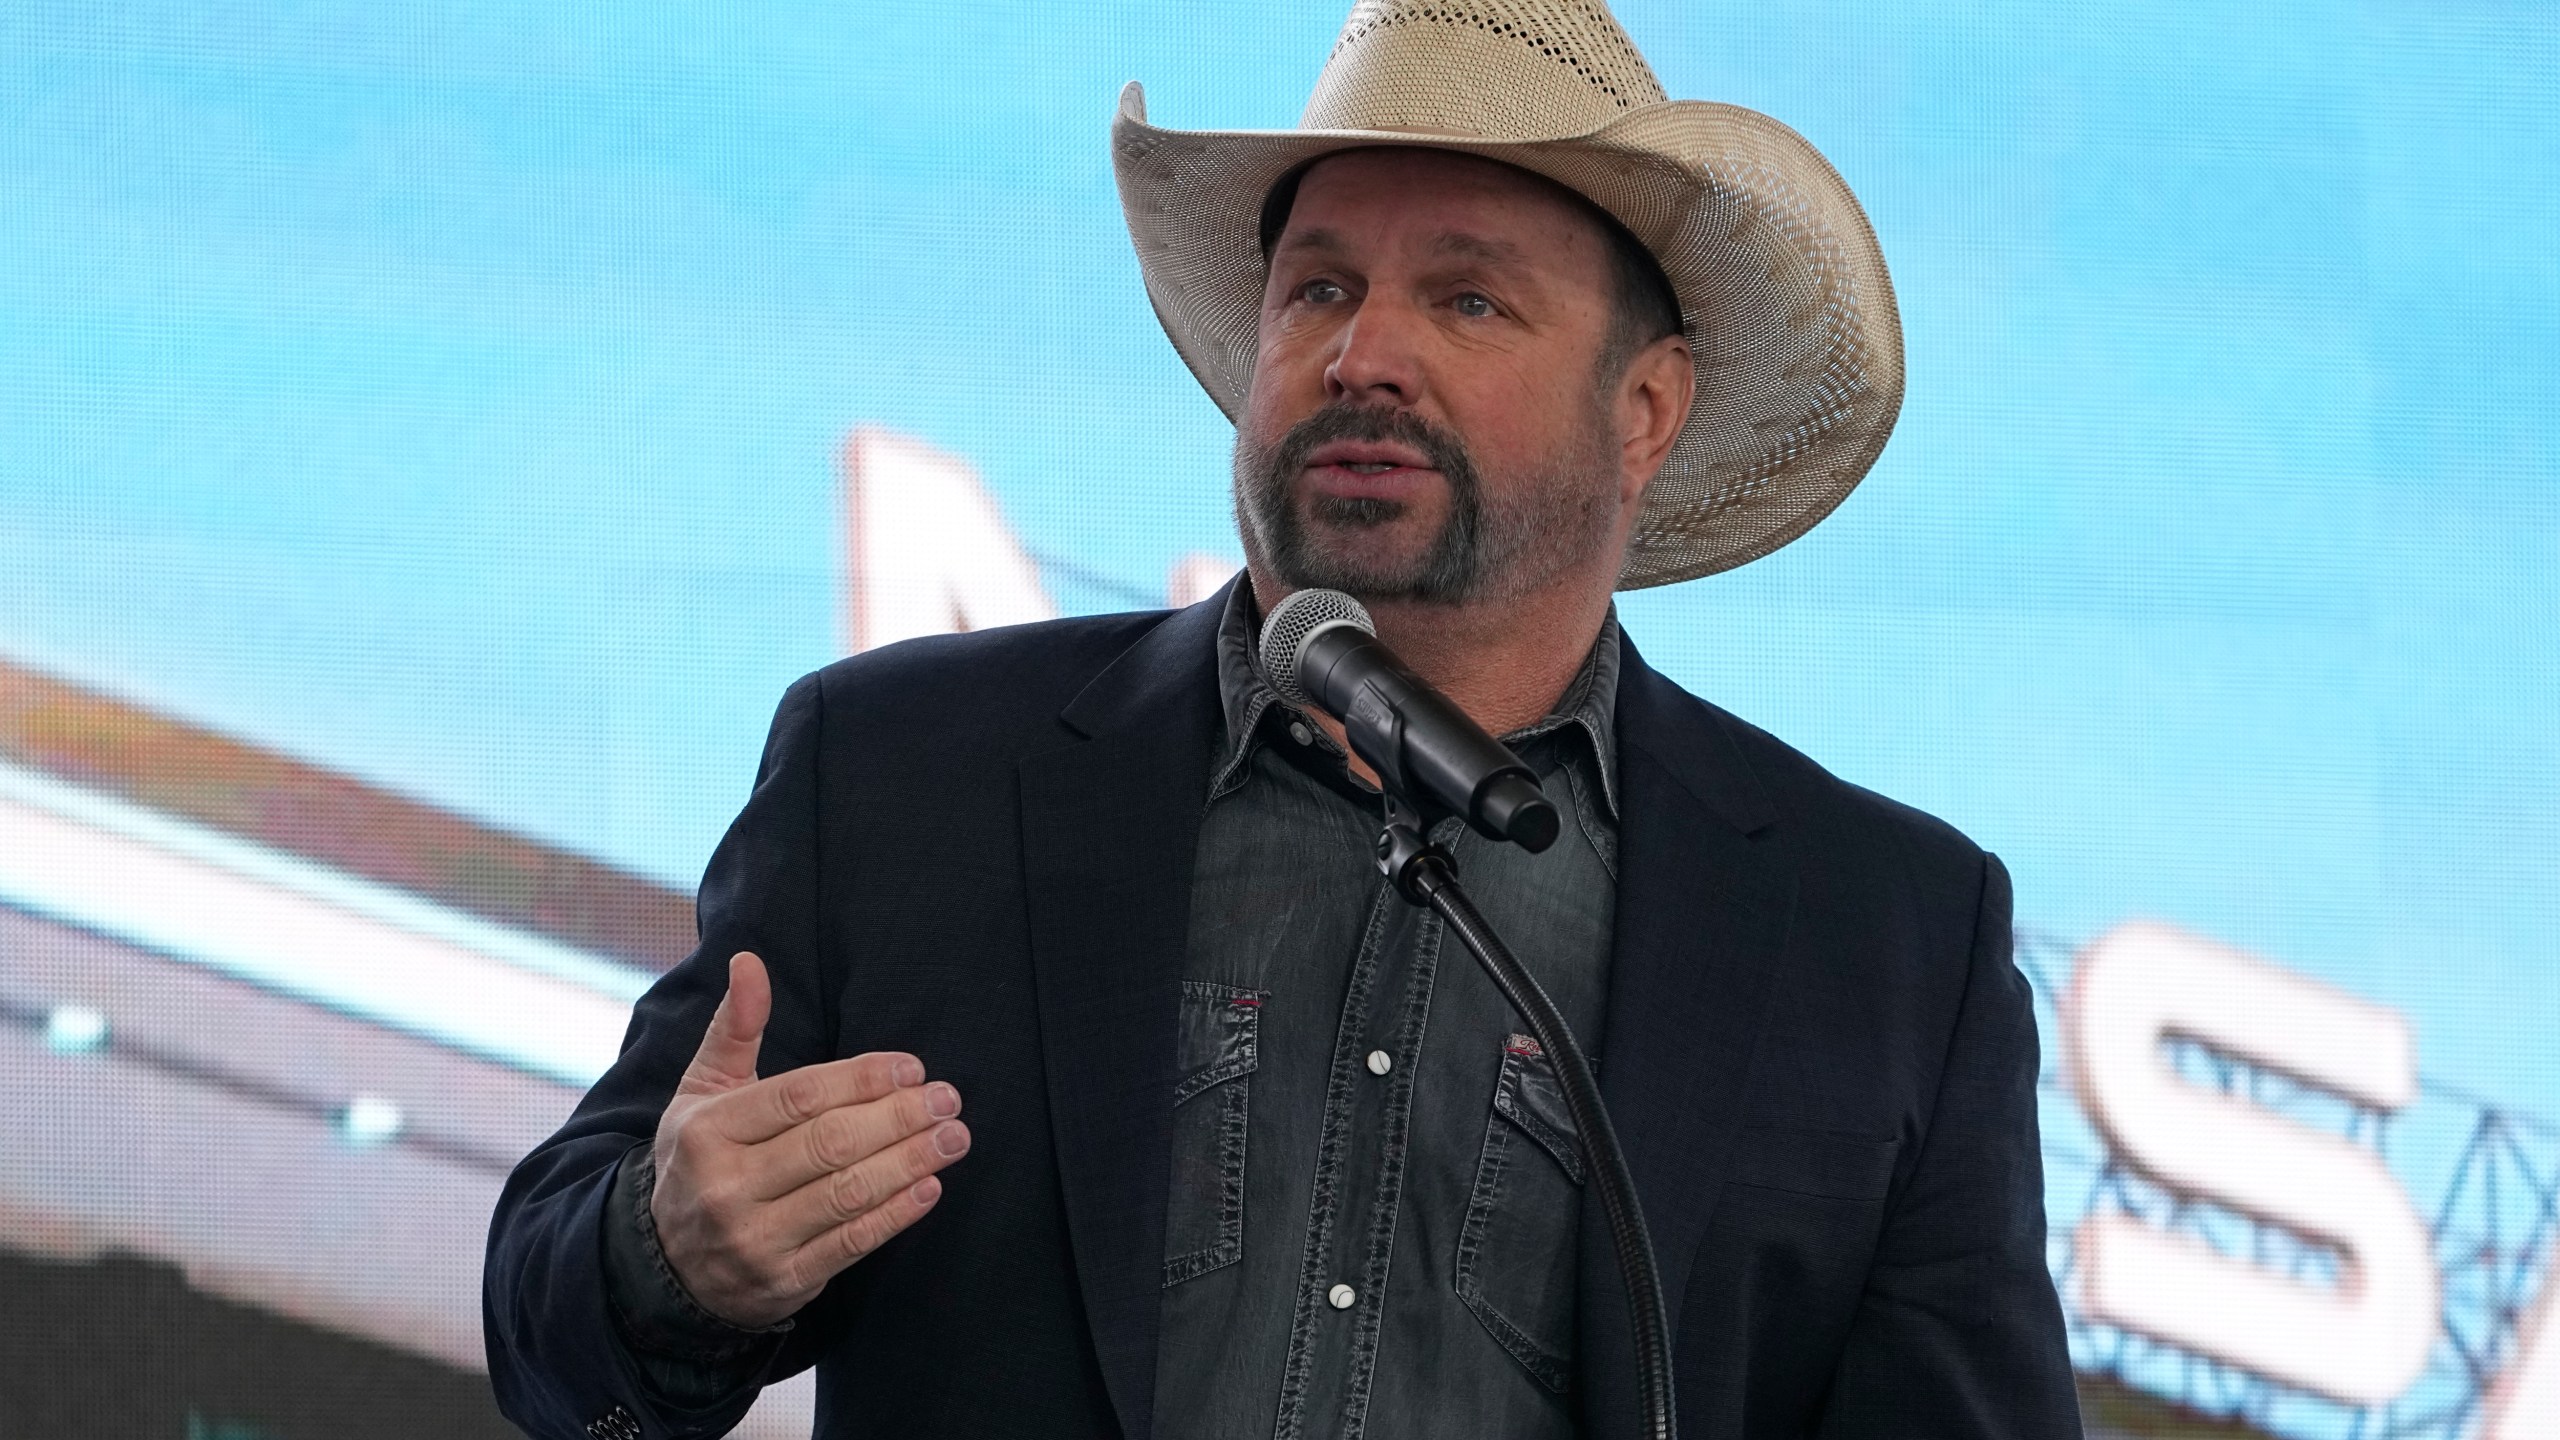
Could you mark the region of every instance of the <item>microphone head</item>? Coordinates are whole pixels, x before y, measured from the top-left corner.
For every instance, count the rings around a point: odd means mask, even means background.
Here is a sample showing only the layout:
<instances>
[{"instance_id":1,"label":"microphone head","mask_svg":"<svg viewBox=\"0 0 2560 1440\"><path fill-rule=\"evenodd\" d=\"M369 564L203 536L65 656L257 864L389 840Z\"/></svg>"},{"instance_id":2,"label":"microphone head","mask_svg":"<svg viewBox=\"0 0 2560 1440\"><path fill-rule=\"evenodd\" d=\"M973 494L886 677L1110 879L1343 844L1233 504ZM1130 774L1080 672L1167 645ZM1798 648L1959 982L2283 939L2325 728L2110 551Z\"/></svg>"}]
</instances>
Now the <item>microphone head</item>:
<instances>
[{"instance_id":1,"label":"microphone head","mask_svg":"<svg viewBox=\"0 0 2560 1440\"><path fill-rule=\"evenodd\" d=\"M1283 598L1265 619L1258 652L1271 687L1285 702L1300 708L1322 708L1319 702L1305 690L1299 672L1308 642L1324 630L1346 624L1368 635L1375 635L1374 621L1364 606L1350 595L1334 589L1299 590Z\"/></svg>"}]
</instances>

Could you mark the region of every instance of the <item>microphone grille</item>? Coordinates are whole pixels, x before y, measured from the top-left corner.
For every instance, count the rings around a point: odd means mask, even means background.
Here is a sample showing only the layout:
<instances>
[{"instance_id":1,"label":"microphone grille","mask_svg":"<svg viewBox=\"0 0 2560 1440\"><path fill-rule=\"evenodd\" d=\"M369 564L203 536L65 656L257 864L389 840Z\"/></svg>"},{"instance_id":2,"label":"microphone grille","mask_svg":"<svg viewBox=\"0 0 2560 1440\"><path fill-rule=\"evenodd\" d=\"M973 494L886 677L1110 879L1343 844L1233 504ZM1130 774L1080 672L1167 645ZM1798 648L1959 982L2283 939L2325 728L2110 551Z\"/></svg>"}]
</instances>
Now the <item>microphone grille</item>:
<instances>
[{"instance_id":1,"label":"microphone grille","mask_svg":"<svg viewBox=\"0 0 2560 1440\"><path fill-rule=\"evenodd\" d=\"M1258 652L1271 687L1286 703L1303 708L1317 704L1300 682L1299 667L1307 642L1319 631L1347 623L1365 634L1376 634L1372 617L1360 602L1339 590L1311 589L1294 591L1278 603L1265 619Z\"/></svg>"}]
</instances>

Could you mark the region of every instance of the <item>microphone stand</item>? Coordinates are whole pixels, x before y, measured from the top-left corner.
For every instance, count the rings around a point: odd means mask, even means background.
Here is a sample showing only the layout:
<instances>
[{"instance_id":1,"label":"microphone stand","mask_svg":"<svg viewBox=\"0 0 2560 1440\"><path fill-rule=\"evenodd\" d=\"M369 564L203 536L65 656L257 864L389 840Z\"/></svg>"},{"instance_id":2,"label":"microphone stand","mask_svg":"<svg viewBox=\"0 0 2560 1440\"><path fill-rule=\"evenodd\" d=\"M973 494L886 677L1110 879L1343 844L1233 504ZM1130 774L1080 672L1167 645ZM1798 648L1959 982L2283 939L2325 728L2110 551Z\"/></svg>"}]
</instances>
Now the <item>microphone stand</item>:
<instances>
[{"instance_id":1,"label":"microphone stand","mask_svg":"<svg viewBox=\"0 0 2560 1440\"><path fill-rule=\"evenodd\" d=\"M1376 845L1379 867L1405 901L1436 913L1483 967L1554 1065L1566 1104L1586 1152L1586 1168L1605 1215L1629 1305L1638 1372L1640 1410L1645 1440L1675 1440L1676 1427L1670 1343L1652 1244L1624 1155L1588 1060L1553 1001L1508 948L1462 888L1450 852L1428 840L1425 817L1389 784L1385 792L1385 821Z\"/></svg>"}]
</instances>

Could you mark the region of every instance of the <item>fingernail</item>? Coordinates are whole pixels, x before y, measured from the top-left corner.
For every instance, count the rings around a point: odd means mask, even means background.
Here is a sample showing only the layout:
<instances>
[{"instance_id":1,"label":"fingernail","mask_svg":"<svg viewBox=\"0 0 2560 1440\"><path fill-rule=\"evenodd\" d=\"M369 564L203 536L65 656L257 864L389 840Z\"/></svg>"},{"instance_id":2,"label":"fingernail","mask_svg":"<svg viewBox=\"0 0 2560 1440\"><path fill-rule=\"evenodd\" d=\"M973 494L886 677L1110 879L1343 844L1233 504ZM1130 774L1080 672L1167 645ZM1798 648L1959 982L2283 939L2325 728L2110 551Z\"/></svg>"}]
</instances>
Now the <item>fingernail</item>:
<instances>
[{"instance_id":1,"label":"fingernail","mask_svg":"<svg viewBox=\"0 0 2560 1440\"><path fill-rule=\"evenodd\" d=\"M933 1145L938 1154L947 1157L956 1157L966 1152L971 1141L966 1127L954 1123L940 1126L934 1134Z\"/></svg>"},{"instance_id":2,"label":"fingernail","mask_svg":"<svg viewBox=\"0 0 2560 1440\"><path fill-rule=\"evenodd\" d=\"M946 1083L937 1083L926 1090L925 1103L929 1115L935 1118L948 1118L957 1114L961 1108L956 1089Z\"/></svg>"},{"instance_id":3,"label":"fingernail","mask_svg":"<svg viewBox=\"0 0 2560 1440\"><path fill-rule=\"evenodd\" d=\"M912 1087L922 1082L925 1074L924 1068L919 1060L909 1057L898 1061L893 1068L893 1083L902 1088Z\"/></svg>"},{"instance_id":4,"label":"fingernail","mask_svg":"<svg viewBox=\"0 0 2560 1440\"><path fill-rule=\"evenodd\" d=\"M933 1204L941 1192L941 1185L937 1177L927 1177L911 1187L910 1193L918 1207L927 1207Z\"/></svg>"}]
</instances>

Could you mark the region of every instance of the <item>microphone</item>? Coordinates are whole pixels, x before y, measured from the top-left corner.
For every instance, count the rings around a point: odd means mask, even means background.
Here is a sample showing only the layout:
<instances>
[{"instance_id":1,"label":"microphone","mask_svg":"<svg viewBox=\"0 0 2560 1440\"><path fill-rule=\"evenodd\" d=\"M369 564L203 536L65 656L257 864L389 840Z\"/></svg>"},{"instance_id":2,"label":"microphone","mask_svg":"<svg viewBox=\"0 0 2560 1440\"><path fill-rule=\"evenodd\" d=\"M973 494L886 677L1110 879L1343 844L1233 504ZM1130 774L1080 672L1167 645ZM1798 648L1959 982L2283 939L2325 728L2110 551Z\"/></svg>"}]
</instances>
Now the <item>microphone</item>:
<instances>
[{"instance_id":1,"label":"microphone","mask_svg":"<svg viewBox=\"0 0 2560 1440\"><path fill-rule=\"evenodd\" d=\"M1489 839L1510 841L1535 854L1547 848L1559 834L1560 818L1530 769L1437 690L1405 667L1375 635L1372 617L1356 599L1338 590L1295 591L1274 607L1263 628L1259 654L1274 690L1290 704L1321 709L1342 721L1354 752L1377 773L1385 787L1419 811L1455 813Z\"/></svg>"}]
</instances>

